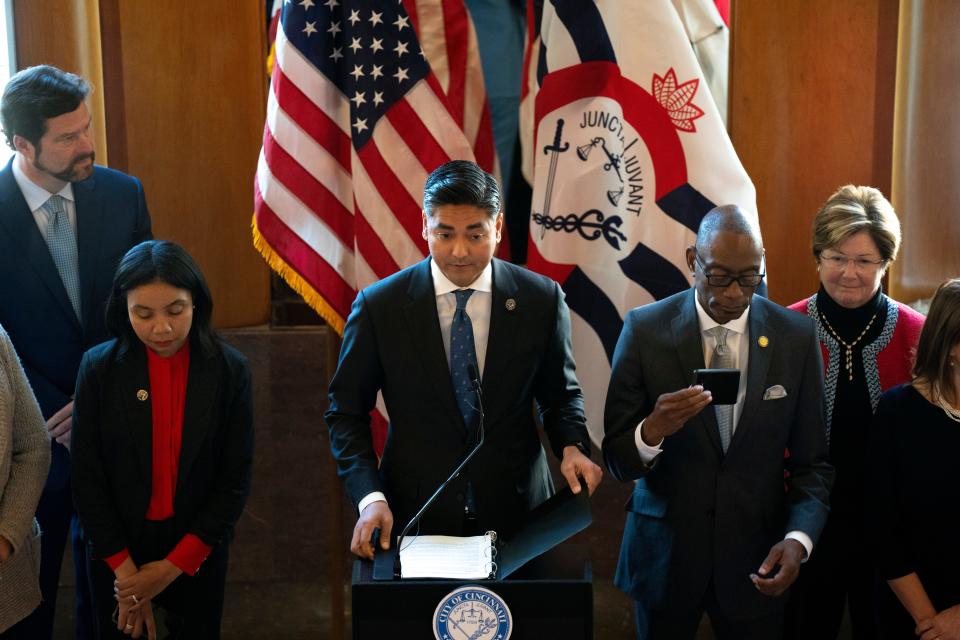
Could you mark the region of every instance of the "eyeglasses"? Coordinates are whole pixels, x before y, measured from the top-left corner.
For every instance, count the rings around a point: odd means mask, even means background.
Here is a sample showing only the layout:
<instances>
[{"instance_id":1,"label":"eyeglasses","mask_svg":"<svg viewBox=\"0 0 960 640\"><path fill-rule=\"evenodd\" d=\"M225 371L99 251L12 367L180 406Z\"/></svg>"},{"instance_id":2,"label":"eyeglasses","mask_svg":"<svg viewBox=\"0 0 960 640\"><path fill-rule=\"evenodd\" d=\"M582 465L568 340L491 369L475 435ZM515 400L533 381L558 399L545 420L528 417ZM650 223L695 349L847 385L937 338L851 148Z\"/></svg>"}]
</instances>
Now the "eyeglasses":
<instances>
[{"instance_id":1,"label":"eyeglasses","mask_svg":"<svg viewBox=\"0 0 960 640\"><path fill-rule=\"evenodd\" d=\"M876 271L886 264L886 260L875 261L864 258L852 258L842 255L821 255L820 260L821 264L825 265L831 270L839 272L845 270L848 264L852 263L855 271L859 273L871 273Z\"/></svg>"},{"instance_id":2,"label":"eyeglasses","mask_svg":"<svg viewBox=\"0 0 960 640\"><path fill-rule=\"evenodd\" d=\"M698 255L695 255L695 261L700 267L703 272L708 284L713 287L724 288L729 287L735 280L741 288L753 288L759 285L765 277L765 274L750 274L737 276L725 275L717 275L707 274L705 266Z\"/></svg>"}]
</instances>

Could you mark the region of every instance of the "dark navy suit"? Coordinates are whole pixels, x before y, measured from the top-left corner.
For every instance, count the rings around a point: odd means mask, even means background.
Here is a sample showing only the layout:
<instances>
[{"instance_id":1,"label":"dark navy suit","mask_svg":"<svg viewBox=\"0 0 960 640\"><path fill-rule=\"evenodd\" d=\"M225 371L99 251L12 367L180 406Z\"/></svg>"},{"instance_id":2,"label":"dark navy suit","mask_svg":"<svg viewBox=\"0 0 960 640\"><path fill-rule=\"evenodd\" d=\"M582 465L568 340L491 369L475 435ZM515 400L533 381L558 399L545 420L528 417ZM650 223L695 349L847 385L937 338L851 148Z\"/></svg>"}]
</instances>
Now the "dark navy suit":
<instances>
[{"instance_id":1,"label":"dark navy suit","mask_svg":"<svg viewBox=\"0 0 960 640\"><path fill-rule=\"evenodd\" d=\"M137 179L97 165L91 178L73 184L76 213L76 229L83 321L78 320L46 243L14 177L11 160L0 173L0 301L0 324L7 328L46 420L71 400L82 355L88 348L106 340L105 306L118 262L129 248L151 237L150 220L142 188ZM72 511L69 450L53 441L51 468L37 514L43 533L41 579L43 603L23 624L32 630L23 637L43 639L51 635L61 560Z\"/></svg>"},{"instance_id":2,"label":"dark navy suit","mask_svg":"<svg viewBox=\"0 0 960 640\"><path fill-rule=\"evenodd\" d=\"M639 614L661 614L674 619L694 616L694 626L707 596L729 621L781 617L785 599L763 596L750 581L772 546L793 530L806 533L815 544L826 520L833 469L827 462L822 364L818 339L810 320L755 295L749 311L749 354L745 403L726 455L722 451L715 411L708 407L662 443L662 451L648 467L640 458L635 439L636 426L651 413L659 395L690 386L694 370L705 366L694 288L629 312L616 348L605 410L604 460L617 479L638 481L626 506L627 516L615 583L638 601ZM771 628L769 637L778 637L777 629ZM780 385L783 393L768 393ZM784 449L791 451L785 462Z\"/></svg>"},{"instance_id":3,"label":"dark navy suit","mask_svg":"<svg viewBox=\"0 0 960 640\"><path fill-rule=\"evenodd\" d=\"M472 443L456 401L438 319L436 298L429 258L359 292L346 325L338 367L330 385L330 407L325 416L331 435L331 446L347 490L355 504L372 491L384 491L395 519L395 535L455 466ZM553 487L534 417L534 401L555 455L562 457L563 446L588 442L582 394L574 372L569 315L560 287L552 280L494 258L492 302L485 365L482 378L486 415L486 440L480 451L421 521L420 533L462 535L467 482L475 492L478 530L509 532L520 524L525 512L551 495ZM379 464L372 447L368 416L381 389L390 420L385 450Z\"/></svg>"}]
</instances>

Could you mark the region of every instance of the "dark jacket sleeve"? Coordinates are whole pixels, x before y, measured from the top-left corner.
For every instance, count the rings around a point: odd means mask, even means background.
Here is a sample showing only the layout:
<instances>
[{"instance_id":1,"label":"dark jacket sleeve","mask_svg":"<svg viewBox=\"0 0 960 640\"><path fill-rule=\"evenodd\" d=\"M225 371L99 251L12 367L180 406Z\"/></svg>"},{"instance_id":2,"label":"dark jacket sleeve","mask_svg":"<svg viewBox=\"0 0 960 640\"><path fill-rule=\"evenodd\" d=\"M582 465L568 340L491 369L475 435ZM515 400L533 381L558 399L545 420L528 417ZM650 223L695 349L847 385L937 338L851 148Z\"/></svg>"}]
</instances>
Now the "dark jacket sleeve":
<instances>
[{"instance_id":1,"label":"dark jacket sleeve","mask_svg":"<svg viewBox=\"0 0 960 640\"><path fill-rule=\"evenodd\" d=\"M251 378L248 364L244 358L231 351L223 352L227 367L224 406L218 437L221 449L217 472L207 501L198 511L196 517L189 526L189 531L211 546L215 546L228 537L242 512L250 492L254 445L254 433Z\"/></svg>"},{"instance_id":2,"label":"dark jacket sleeve","mask_svg":"<svg viewBox=\"0 0 960 640\"><path fill-rule=\"evenodd\" d=\"M378 472L378 462L374 451L370 426L370 413L374 408L383 377L382 366L378 354L374 328L367 310L365 294L361 291L355 300L344 330L343 339L338 365L329 387L329 410L324 414L329 430L332 453L336 461L339 475L344 481L346 490L356 506L369 492L383 491Z\"/></svg>"},{"instance_id":3,"label":"dark jacket sleeve","mask_svg":"<svg viewBox=\"0 0 960 640\"><path fill-rule=\"evenodd\" d=\"M114 503L107 473L108 465L102 443L100 413L102 388L99 369L106 360L94 356L99 350L95 349L85 353L80 365L74 402L71 448L71 480L74 502L88 538L93 542L94 558L104 558L115 554L128 547L121 516Z\"/></svg>"},{"instance_id":4,"label":"dark jacket sleeve","mask_svg":"<svg viewBox=\"0 0 960 640\"><path fill-rule=\"evenodd\" d=\"M614 354L610 379L604 410L604 424L605 432L602 449L605 463L613 476L622 481L633 480L643 476L655 466L647 466L641 459L636 445L635 432L638 425L652 410L656 398L650 398L645 384L640 356L640 330L637 324L636 309L627 314Z\"/></svg>"},{"instance_id":5,"label":"dark jacket sleeve","mask_svg":"<svg viewBox=\"0 0 960 640\"><path fill-rule=\"evenodd\" d=\"M803 362L798 362L796 366L804 368L796 413L788 444L790 455L784 462L789 472L787 480L787 522L785 532L799 530L808 534L815 544L825 524L829 510L829 494L833 483L834 471L828 460L828 447L826 439L823 367L820 344L810 322L809 343L803 355Z\"/></svg>"},{"instance_id":6,"label":"dark jacket sleeve","mask_svg":"<svg viewBox=\"0 0 960 640\"><path fill-rule=\"evenodd\" d=\"M561 459L563 447L580 442L589 454L589 437L586 425L583 395L576 375L572 344L569 310L563 298L563 293L557 284L553 282L553 293L556 307L554 327L545 351L544 357L538 371L534 393L541 419L555 455Z\"/></svg>"},{"instance_id":7,"label":"dark jacket sleeve","mask_svg":"<svg viewBox=\"0 0 960 640\"><path fill-rule=\"evenodd\" d=\"M140 181L134 178L137 189L137 204L136 221L134 231L132 246L153 238L150 215L148 210L142 185Z\"/></svg>"}]
</instances>

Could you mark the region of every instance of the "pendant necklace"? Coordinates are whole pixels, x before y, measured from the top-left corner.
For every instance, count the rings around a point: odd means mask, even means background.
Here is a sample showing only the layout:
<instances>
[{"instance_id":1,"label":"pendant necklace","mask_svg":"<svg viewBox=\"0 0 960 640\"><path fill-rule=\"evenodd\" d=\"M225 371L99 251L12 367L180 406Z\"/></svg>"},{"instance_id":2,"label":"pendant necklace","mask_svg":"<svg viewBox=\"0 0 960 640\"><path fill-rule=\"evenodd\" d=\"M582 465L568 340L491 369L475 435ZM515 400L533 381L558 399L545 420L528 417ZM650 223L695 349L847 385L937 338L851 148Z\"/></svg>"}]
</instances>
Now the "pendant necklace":
<instances>
[{"instance_id":1,"label":"pendant necklace","mask_svg":"<svg viewBox=\"0 0 960 640\"><path fill-rule=\"evenodd\" d=\"M862 340L869 330L879 313L875 312L866 326L857 338L849 343L845 342L832 327L821 310L819 315L821 319L828 331L845 349L844 365L847 371L849 381L853 381L853 348Z\"/></svg>"}]
</instances>

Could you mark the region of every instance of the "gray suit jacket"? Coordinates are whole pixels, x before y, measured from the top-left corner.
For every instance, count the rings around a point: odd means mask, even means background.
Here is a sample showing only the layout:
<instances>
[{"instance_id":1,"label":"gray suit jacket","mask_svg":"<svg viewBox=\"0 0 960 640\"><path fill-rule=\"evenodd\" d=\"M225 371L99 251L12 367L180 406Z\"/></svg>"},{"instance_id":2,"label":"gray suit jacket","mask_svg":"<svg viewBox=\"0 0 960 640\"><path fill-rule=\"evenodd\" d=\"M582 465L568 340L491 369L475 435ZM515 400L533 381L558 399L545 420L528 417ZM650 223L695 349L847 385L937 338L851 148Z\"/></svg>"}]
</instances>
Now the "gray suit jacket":
<instances>
[{"instance_id":1,"label":"gray suit jacket","mask_svg":"<svg viewBox=\"0 0 960 640\"><path fill-rule=\"evenodd\" d=\"M627 506L627 518L615 582L644 606L680 615L696 611L712 579L718 602L728 616L738 618L758 617L782 607L784 599L761 595L749 580L774 544L792 530L804 531L816 542L826 520L833 469L827 462L821 353L811 320L754 295L749 318L750 345L745 403L727 454L723 454L714 410L708 407L662 444L663 451L649 468L641 460L633 437L637 424L651 413L659 395L692 385L694 369L705 367L693 288L628 313L615 353L605 412L604 458L612 474L620 480L638 480ZM782 384L786 397L764 400L765 389Z\"/></svg>"}]
</instances>

